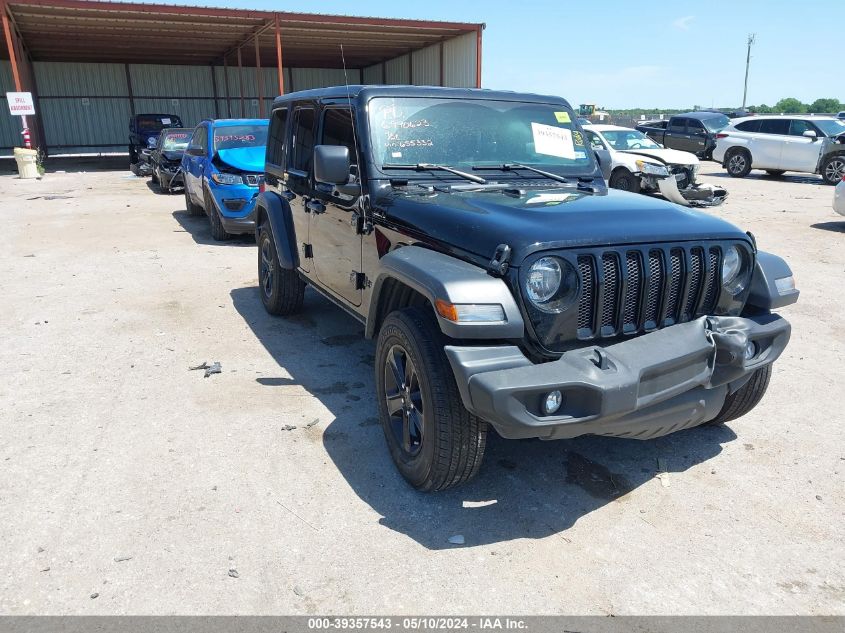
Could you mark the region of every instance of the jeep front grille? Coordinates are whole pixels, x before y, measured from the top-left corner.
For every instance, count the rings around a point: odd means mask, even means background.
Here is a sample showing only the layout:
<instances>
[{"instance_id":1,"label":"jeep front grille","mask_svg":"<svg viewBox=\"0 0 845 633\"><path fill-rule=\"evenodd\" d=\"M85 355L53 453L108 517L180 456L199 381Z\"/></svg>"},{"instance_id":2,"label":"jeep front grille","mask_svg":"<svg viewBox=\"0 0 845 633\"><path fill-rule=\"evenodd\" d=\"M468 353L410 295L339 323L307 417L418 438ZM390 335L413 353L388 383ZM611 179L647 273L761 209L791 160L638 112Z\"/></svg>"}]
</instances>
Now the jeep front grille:
<instances>
[{"instance_id":1,"label":"jeep front grille","mask_svg":"<svg viewBox=\"0 0 845 633\"><path fill-rule=\"evenodd\" d=\"M260 185L264 178L263 174L245 174L246 184L252 186L256 186Z\"/></svg>"},{"instance_id":2,"label":"jeep front grille","mask_svg":"<svg viewBox=\"0 0 845 633\"><path fill-rule=\"evenodd\" d=\"M721 250L720 246L692 245L693 246L642 247L608 250L578 255L577 262L581 285L581 292L577 308L577 339L603 338L648 331L693 319L713 311L720 294L720 274Z\"/></svg>"}]
</instances>

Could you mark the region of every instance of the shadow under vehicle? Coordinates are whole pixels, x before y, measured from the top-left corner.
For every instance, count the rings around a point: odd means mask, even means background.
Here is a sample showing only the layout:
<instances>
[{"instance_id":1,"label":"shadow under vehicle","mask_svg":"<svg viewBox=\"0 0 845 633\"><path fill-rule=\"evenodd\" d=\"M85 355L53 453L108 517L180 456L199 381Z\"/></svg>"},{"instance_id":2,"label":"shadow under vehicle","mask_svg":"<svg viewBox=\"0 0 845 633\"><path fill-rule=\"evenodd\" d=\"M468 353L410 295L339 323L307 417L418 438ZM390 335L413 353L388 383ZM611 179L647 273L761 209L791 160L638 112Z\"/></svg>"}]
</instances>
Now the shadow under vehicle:
<instances>
[{"instance_id":1,"label":"shadow under vehicle","mask_svg":"<svg viewBox=\"0 0 845 633\"><path fill-rule=\"evenodd\" d=\"M707 423L721 424L749 412L767 391L772 365L789 342L790 324L773 311L798 300L791 272L784 260L758 250L753 236L724 221L668 202L607 188L601 169L569 104L562 98L482 90L415 87L346 86L291 93L275 100L269 129L264 190L255 207L259 297L269 314L289 316L302 310L306 284L362 323L365 338L375 338L374 385L379 420L392 460L403 477L421 491L441 490L469 480L480 470L490 424L501 437L557 439L593 434L645 440Z\"/></svg>"}]
</instances>

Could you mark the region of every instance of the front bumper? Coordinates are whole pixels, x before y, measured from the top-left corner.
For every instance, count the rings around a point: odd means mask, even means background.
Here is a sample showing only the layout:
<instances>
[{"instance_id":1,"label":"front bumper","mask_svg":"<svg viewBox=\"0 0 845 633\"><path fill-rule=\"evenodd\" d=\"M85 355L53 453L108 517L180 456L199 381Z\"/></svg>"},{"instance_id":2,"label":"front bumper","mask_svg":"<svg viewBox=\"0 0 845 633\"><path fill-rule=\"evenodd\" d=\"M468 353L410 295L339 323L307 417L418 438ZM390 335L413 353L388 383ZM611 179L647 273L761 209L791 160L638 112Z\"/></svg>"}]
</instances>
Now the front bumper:
<instances>
[{"instance_id":1,"label":"front bumper","mask_svg":"<svg viewBox=\"0 0 845 633\"><path fill-rule=\"evenodd\" d=\"M707 422L717 416L727 395L744 385L753 372L778 358L788 342L791 329L787 321L774 313L753 317L703 317L605 347L593 346L564 353L559 360L535 365L514 346L484 347L445 347L465 408L492 424L500 435L509 438L568 438L590 434L647 439ZM562 391L564 403L554 415L541 414L542 399L552 390ZM749 342L754 342L755 356L747 360L744 353Z\"/></svg>"},{"instance_id":2,"label":"front bumper","mask_svg":"<svg viewBox=\"0 0 845 633\"><path fill-rule=\"evenodd\" d=\"M723 188L708 184L692 184L679 190L677 180L673 177L669 177L658 180L658 189L665 198L680 205L694 207L710 207L722 205L728 195L727 191Z\"/></svg>"}]
</instances>

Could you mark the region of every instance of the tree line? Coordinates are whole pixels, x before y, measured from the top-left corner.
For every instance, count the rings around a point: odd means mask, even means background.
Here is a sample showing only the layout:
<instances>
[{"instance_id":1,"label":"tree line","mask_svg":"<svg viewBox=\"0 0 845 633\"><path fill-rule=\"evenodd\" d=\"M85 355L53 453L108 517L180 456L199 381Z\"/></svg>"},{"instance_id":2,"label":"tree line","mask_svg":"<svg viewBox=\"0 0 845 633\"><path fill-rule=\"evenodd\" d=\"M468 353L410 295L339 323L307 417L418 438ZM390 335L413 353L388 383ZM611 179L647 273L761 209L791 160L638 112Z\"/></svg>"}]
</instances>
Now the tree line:
<instances>
[{"instance_id":1,"label":"tree line","mask_svg":"<svg viewBox=\"0 0 845 633\"><path fill-rule=\"evenodd\" d=\"M781 99L772 106L762 104L745 108L750 112L763 114L776 113L803 114L807 113L824 114L835 114L841 111L845 111L845 103L835 98L820 98L810 103L803 103L798 98L789 97ZM679 109L643 108L633 108L629 109L612 109L607 111L612 115L634 117L640 115L653 116L677 113ZM717 109L727 112L738 111L739 107L723 107ZM693 106L691 110L700 110L701 106Z\"/></svg>"}]
</instances>

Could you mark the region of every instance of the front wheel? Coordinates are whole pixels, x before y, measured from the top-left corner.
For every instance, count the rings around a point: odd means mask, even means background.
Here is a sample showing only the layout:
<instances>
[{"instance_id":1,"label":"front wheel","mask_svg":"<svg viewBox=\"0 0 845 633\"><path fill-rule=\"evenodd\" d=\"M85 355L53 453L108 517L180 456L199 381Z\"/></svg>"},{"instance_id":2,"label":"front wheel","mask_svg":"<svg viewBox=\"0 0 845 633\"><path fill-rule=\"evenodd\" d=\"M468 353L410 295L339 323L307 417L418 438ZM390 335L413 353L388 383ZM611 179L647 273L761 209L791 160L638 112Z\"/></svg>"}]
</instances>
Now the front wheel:
<instances>
[{"instance_id":1,"label":"front wheel","mask_svg":"<svg viewBox=\"0 0 845 633\"><path fill-rule=\"evenodd\" d=\"M260 228L257 240L258 248L258 276L262 302L268 313L280 316L286 316L294 314L300 311L303 303L305 284L299 276L296 270L282 268L279 260L271 227L266 221Z\"/></svg>"},{"instance_id":2,"label":"front wheel","mask_svg":"<svg viewBox=\"0 0 845 633\"><path fill-rule=\"evenodd\" d=\"M832 185L836 185L845 178L845 154L841 154L832 156L825 160L822 166L821 173L822 177L826 184Z\"/></svg>"},{"instance_id":3,"label":"front wheel","mask_svg":"<svg viewBox=\"0 0 845 633\"><path fill-rule=\"evenodd\" d=\"M380 420L391 457L403 477L415 488L422 491L439 491L466 482L477 474L481 464L486 443L487 423L467 411L463 406L453 374L443 348L443 338L431 314L422 308L412 307L392 312L385 320L380 331L376 348L375 377Z\"/></svg>"},{"instance_id":4,"label":"front wheel","mask_svg":"<svg viewBox=\"0 0 845 633\"><path fill-rule=\"evenodd\" d=\"M639 193L641 189L640 178L636 176L627 169L620 167L613 172L608 185L613 188L634 193Z\"/></svg>"},{"instance_id":5,"label":"front wheel","mask_svg":"<svg viewBox=\"0 0 845 633\"><path fill-rule=\"evenodd\" d=\"M754 372L748 382L735 392L727 396L722 408L717 416L707 424L716 425L723 424L743 416L752 410L760 401L766 392L771 378L772 366L771 363Z\"/></svg>"},{"instance_id":6,"label":"front wheel","mask_svg":"<svg viewBox=\"0 0 845 633\"><path fill-rule=\"evenodd\" d=\"M212 196L208 190L204 191L204 202L205 210L210 220L212 238L217 241L227 241L231 236L224 228L220 215Z\"/></svg>"}]
</instances>

